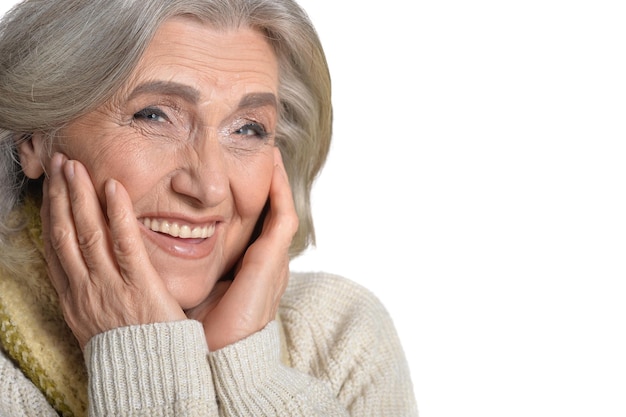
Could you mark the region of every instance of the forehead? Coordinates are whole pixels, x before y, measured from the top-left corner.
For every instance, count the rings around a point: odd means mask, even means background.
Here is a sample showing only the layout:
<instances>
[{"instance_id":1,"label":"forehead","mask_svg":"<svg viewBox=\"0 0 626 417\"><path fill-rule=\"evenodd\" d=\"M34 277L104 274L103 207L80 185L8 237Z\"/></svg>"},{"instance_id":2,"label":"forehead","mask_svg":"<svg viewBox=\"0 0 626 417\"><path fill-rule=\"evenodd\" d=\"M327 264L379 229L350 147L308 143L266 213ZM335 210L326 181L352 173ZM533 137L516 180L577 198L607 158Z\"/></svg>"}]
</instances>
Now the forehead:
<instances>
[{"instance_id":1,"label":"forehead","mask_svg":"<svg viewBox=\"0 0 626 417\"><path fill-rule=\"evenodd\" d=\"M263 34L256 30L247 27L227 30L216 29L207 24L188 17L177 17L168 20L160 27L144 53L133 73L127 86L139 84L148 81L159 81L176 82L189 85L204 94L203 89L210 89L212 93L221 90L228 92L233 90L241 93L258 92L269 92L276 93L278 88L278 62L272 47Z\"/></svg>"}]
</instances>

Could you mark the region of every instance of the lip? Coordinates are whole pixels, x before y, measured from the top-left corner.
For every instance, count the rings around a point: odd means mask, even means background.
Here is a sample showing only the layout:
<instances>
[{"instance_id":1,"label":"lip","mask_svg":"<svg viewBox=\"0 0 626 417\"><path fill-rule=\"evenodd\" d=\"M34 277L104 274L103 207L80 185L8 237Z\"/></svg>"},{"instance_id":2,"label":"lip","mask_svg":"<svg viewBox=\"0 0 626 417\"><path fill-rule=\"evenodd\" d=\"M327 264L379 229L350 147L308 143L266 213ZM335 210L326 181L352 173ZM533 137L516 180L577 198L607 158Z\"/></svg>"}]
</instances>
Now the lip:
<instances>
[{"instance_id":1,"label":"lip","mask_svg":"<svg viewBox=\"0 0 626 417\"><path fill-rule=\"evenodd\" d=\"M152 216L151 215L141 216L138 220L142 233L154 244L163 251L178 258L191 259L200 259L209 256L213 251L217 241L217 237L221 230L222 221L214 219L203 221L191 221L182 218L159 215ZM197 226L202 226L215 223L215 231L211 237L205 238L183 238L175 237L162 233L156 232L145 226L142 220L145 218L154 218L192 227Z\"/></svg>"}]
</instances>

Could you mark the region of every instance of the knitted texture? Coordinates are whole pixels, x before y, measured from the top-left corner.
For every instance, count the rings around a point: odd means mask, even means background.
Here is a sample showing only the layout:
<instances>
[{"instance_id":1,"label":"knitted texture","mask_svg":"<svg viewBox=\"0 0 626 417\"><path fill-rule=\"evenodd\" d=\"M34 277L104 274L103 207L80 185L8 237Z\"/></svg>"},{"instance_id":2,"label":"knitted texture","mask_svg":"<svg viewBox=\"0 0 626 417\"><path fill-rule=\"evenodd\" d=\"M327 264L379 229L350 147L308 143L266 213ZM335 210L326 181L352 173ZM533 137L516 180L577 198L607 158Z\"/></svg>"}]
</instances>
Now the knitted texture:
<instances>
[{"instance_id":1,"label":"knitted texture","mask_svg":"<svg viewBox=\"0 0 626 417\"><path fill-rule=\"evenodd\" d=\"M285 331L286 342L293 368L322 382L348 411L350 416L417 416L417 409L408 364L391 317L375 295L368 290L347 279L328 273L292 273L289 286L282 299L279 312Z\"/></svg>"},{"instance_id":2,"label":"knitted texture","mask_svg":"<svg viewBox=\"0 0 626 417\"><path fill-rule=\"evenodd\" d=\"M30 256L30 261L17 266L13 262L11 272L7 268L7 264L0 265L0 341L5 350L13 359L24 373L39 389L57 411L65 417L86 415L87 397L87 376L82 353L71 331L66 325L59 307L58 297L47 276L45 263L41 254L37 252L42 250L40 217L35 203L27 202L24 206L22 212L12 214L15 223L27 220L27 226L23 231L13 236L10 245L14 248L22 248L22 257Z\"/></svg>"},{"instance_id":3,"label":"knitted texture","mask_svg":"<svg viewBox=\"0 0 626 417\"><path fill-rule=\"evenodd\" d=\"M208 349L202 324L194 319L184 321L128 326L94 336L85 346L85 356L92 383L89 408L91 416L128 416L130 410L140 410L133 414L139 416L182 415L207 416L216 414L215 397L210 370L207 364Z\"/></svg>"},{"instance_id":4,"label":"knitted texture","mask_svg":"<svg viewBox=\"0 0 626 417\"><path fill-rule=\"evenodd\" d=\"M0 351L0 414L14 417L55 416L50 403L64 416L85 415L88 385L90 416L110 415L146 417L233 417L243 415L321 417L337 416L366 417L417 417L417 410L407 363L391 319L377 298L368 291L347 279L324 273L293 273L279 308L278 319L250 337L214 352L208 352L202 324L191 320L171 323L158 323L114 329L96 336L86 345L84 358L62 316L55 292L49 282L41 252L40 228L32 220L27 228L10 242L15 256L23 256L22 262L5 262L8 253L0 248L0 339L4 348ZM27 207L26 217L37 218L36 209ZM5 351L13 358L13 362L7 359ZM89 381L84 368L90 369Z\"/></svg>"}]
</instances>

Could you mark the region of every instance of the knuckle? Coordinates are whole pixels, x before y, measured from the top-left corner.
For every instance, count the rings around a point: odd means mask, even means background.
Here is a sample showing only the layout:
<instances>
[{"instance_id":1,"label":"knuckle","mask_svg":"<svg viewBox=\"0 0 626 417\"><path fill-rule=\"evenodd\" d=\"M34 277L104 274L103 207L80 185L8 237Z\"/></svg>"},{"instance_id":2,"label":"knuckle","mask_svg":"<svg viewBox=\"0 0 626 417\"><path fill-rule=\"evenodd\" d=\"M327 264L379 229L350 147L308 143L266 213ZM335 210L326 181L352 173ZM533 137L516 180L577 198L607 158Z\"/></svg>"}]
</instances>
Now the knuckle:
<instances>
[{"instance_id":1,"label":"knuckle","mask_svg":"<svg viewBox=\"0 0 626 417\"><path fill-rule=\"evenodd\" d=\"M75 211L81 211L86 209L88 198L84 191L80 189L76 189L72 188L69 193L69 196L71 205Z\"/></svg>"},{"instance_id":2,"label":"knuckle","mask_svg":"<svg viewBox=\"0 0 626 417\"><path fill-rule=\"evenodd\" d=\"M83 232L78 236L78 241L81 251L90 251L100 246L103 239L103 234L102 230L95 230L91 231Z\"/></svg>"},{"instance_id":3,"label":"knuckle","mask_svg":"<svg viewBox=\"0 0 626 417\"><path fill-rule=\"evenodd\" d=\"M123 209L107 207L107 214L111 223L115 223L119 225L119 227L123 227L127 225L129 222Z\"/></svg>"},{"instance_id":4,"label":"knuckle","mask_svg":"<svg viewBox=\"0 0 626 417\"><path fill-rule=\"evenodd\" d=\"M50 243L53 250L57 252L64 249L66 247L74 240L72 232L65 228L57 225L52 225L50 229Z\"/></svg>"},{"instance_id":5,"label":"knuckle","mask_svg":"<svg viewBox=\"0 0 626 417\"><path fill-rule=\"evenodd\" d=\"M122 257L136 254L137 248L137 242L133 236L119 236L114 239L113 244L114 251L117 255Z\"/></svg>"},{"instance_id":6,"label":"knuckle","mask_svg":"<svg viewBox=\"0 0 626 417\"><path fill-rule=\"evenodd\" d=\"M54 204L54 202L59 201L65 201L67 198L67 194L66 190L62 187L58 186L50 186L48 187L47 188L47 196L51 203Z\"/></svg>"}]
</instances>

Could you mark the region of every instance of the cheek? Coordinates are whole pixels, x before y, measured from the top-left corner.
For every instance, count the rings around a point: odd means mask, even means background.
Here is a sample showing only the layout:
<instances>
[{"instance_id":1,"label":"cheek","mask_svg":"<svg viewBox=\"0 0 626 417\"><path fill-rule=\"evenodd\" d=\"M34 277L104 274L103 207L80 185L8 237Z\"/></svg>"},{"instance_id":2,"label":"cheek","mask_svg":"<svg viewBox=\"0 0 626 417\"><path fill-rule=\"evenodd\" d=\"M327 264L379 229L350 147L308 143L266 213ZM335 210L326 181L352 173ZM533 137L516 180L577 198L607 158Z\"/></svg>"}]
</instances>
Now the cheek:
<instances>
[{"instance_id":1,"label":"cheek","mask_svg":"<svg viewBox=\"0 0 626 417\"><path fill-rule=\"evenodd\" d=\"M230 183L236 211L240 217L242 221L255 223L262 211L267 201L273 172L273 159L270 157L265 157L252 169L247 169L231 175Z\"/></svg>"},{"instance_id":2,"label":"cheek","mask_svg":"<svg viewBox=\"0 0 626 417\"><path fill-rule=\"evenodd\" d=\"M107 179L113 178L123 184L131 199L134 202L142 198L148 190L153 189L166 166L163 162L171 159L165 158L153 148L151 152L139 146L126 135L116 135L113 140L109 137L99 137L91 139L72 140L61 145L58 150L62 152L69 158L81 162L88 171L95 189L100 201L104 204L104 184Z\"/></svg>"}]
</instances>

